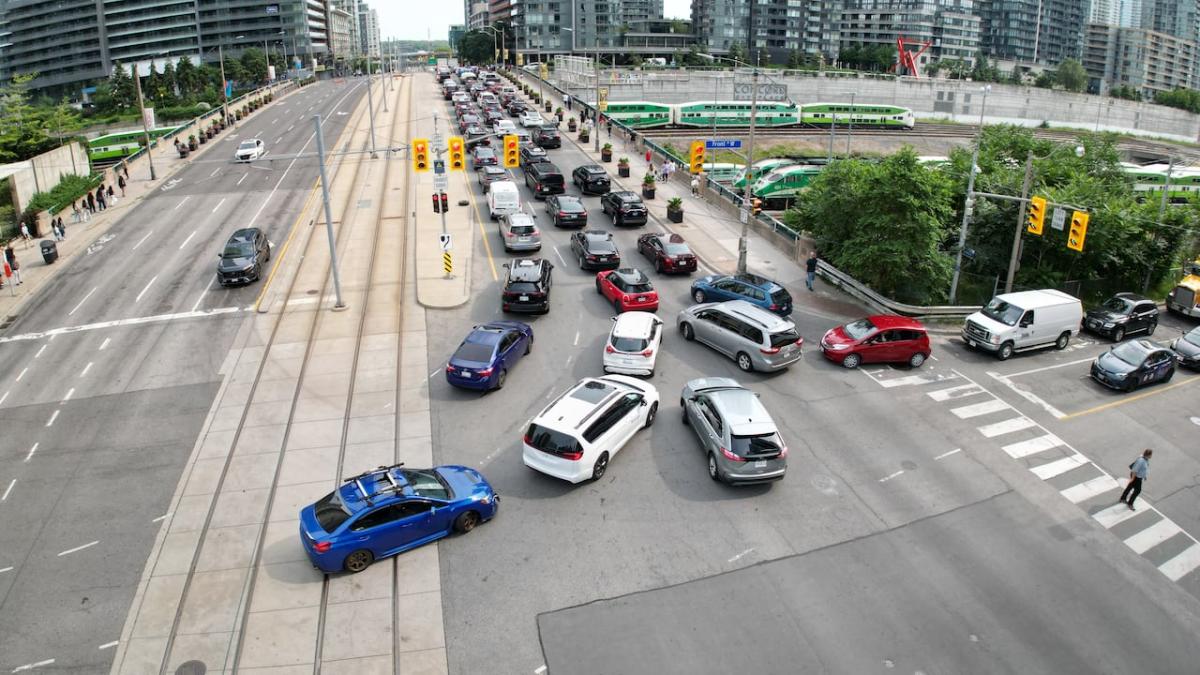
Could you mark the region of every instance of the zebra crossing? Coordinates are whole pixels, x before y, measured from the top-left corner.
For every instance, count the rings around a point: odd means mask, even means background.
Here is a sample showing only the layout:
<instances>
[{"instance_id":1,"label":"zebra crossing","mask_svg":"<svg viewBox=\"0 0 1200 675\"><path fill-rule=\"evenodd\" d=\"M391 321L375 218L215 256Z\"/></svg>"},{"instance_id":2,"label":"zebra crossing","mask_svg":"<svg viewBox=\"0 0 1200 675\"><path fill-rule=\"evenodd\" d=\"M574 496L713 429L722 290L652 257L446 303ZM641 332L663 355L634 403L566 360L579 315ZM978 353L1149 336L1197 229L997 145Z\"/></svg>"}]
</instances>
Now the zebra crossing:
<instances>
[{"instance_id":1,"label":"zebra crossing","mask_svg":"<svg viewBox=\"0 0 1200 675\"><path fill-rule=\"evenodd\" d=\"M1189 581L1200 581L1200 541L1173 522L1144 498L1139 499L1136 512L1117 500L1125 485L1053 433L957 370L942 370L928 363L927 368L919 374L885 368L859 369L883 388L920 387L928 398L947 407L955 417L975 424L982 437L996 441L1007 455L1023 464L1033 475L1055 487L1063 497L1084 509L1095 521L1118 537L1132 550L1148 560L1170 579L1177 582L1191 575Z\"/></svg>"}]
</instances>

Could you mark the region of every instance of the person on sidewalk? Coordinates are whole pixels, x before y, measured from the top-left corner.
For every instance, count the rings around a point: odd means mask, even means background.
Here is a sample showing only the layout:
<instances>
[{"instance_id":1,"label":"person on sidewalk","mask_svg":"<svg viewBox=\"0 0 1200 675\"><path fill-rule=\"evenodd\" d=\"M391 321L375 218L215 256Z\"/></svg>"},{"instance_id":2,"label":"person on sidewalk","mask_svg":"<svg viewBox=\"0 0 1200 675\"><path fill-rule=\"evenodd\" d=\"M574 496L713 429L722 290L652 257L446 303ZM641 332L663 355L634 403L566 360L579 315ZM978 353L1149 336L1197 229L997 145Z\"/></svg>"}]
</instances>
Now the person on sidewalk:
<instances>
[{"instance_id":1,"label":"person on sidewalk","mask_svg":"<svg viewBox=\"0 0 1200 675\"><path fill-rule=\"evenodd\" d=\"M564 95L563 99L564 105L567 110L571 110L571 97L568 95Z\"/></svg>"},{"instance_id":2,"label":"person on sidewalk","mask_svg":"<svg viewBox=\"0 0 1200 675\"><path fill-rule=\"evenodd\" d=\"M123 178L127 181L129 180L129 176L128 167L127 161L122 161L122 169ZM124 184L121 185L124 187Z\"/></svg>"},{"instance_id":3,"label":"person on sidewalk","mask_svg":"<svg viewBox=\"0 0 1200 675\"><path fill-rule=\"evenodd\" d=\"M82 216L76 200L72 204L72 217L73 223L79 223Z\"/></svg>"},{"instance_id":4,"label":"person on sidewalk","mask_svg":"<svg viewBox=\"0 0 1200 675\"><path fill-rule=\"evenodd\" d=\"M691 191L693 196L696 197L700 196L700 190L701 184L699 175L694 175L691 181Z\"/></svg>"},{"instance_id":5,"label":"person on sidewalk","mask_svg":"<svg viewBox=\"0 0 1200 675\"><path fill-rule=\"evenodd\" d=\"M5 251L5 257L8 264L12 271L12 276L16 285L21 285L23 282L20 273L20 265L11 243L10 242Z\"/></svg>"},{"instance_id":6,"label":"person on sidewalk","mask_svg":"<svg viewBox=\"0 0 1200 675\"><path fill-rule=\"evenodd\" d=\"M95 213L95 208L96 208L94 196L92 192L86 193L87 214L85 217L85 221L90 219L90 215Z\"/></svg>"},{"instance_id":7,"label":"person on sidewalk","mask_svg":"<svg viewBox=\"0 0 1200 675\"><path fill-rule=\"evenodd\" d=\"M65 235L65 226L60 217L59 222L59 226L60 234L63 240L65 240L66 236Z\"/></svg>"},{"instance_id":8,"label":"person on sidewalk","mask_svg":"<svg viewBox=\"0 0 1200 675\"><path fill-rule=\"evenodd\" d=\"M27 223L23 222L21 224L20 231L22 238L25 242L27 248L29 243L32 239Z\"/></svg>"},{"instance_id":9,"label":"person on sidewalk","mask_svg":"<svg viewBox=\"0 0 1200 675\"><path fill-rule=\"evenodd\" d=\"M806 286L809 291L814 291L814 284L818 263L817 255L815 251L811 251L806 261Z\"/></svg>"},{"instance_id":10,"label":"person on sidewalk","mask_svg":"<svg viewBox=\"0 0 1200 675\"><path fill-rule=\"evenodd\" d=\"M102 185L96 189L96 200L99 210L104 211L107 207L104 189Z\"/></svg>"},{"instance_id":11,"label":"person on sidewalk","mask_svg":"<svg viewBox=\"0 0 1200 675\"><path fill-rule=\"evenodd\" d=\"M113 188L110 184L106 189L106 193L107 201L114 204L117 202L117 198L114 196L114 192Z\"/></svg>"},{"instance_id":12,"label":"person on sidewalk","mask_svg":"<svg viewBox=\"0 0 1200 675\"><path fill-rule=\"evenodd\" d=\"M1135 510L1134 502L1140 494L1143 482L1148 479L1148 463L1154 451L1148 448L1143 451L1142 455L1132 462L1130 466L1130 480L1122 494L1119 501L1127 505L1130 510Z\"/></svg>"},{"instance_id":13,"label":"person on sidewalk","mask_svg":"<svg viewBox=\"0 0 1200 675\"><path fill-rule=\"evenodd\" d=\"M123 199L126 195L126 178L122 175L118 175L118 185L121 192L121 196Z\"/></svg>"}]
</instances>

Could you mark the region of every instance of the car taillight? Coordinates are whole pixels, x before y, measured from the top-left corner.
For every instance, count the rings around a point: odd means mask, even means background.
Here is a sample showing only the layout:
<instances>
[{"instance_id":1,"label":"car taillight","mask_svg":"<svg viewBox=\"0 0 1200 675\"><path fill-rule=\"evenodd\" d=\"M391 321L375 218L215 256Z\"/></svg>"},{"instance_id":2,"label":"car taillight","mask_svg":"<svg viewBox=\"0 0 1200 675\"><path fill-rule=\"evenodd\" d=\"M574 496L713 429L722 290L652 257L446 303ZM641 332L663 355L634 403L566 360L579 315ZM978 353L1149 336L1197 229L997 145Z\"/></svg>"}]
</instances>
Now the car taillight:
<instances>
[{"instance_id":1,"label":"car taillight","mask_svg":"<svg viewBox=\"0 0 1200 675\"><path fill-rule=\"evenodd\" d=\"M512 238L515 236L510 230L509 232L505 232L505 237L508 238Z\"/></svg>"},{"instance_id":2,"label":"car taillight","mask_svg":"<svg viewBox=\"0 0 1200 675\"><path fill-rule=\"evenodd\" d=\"M760 348L760 351L764 354L769 355L773 355L779 353L780 349L781 348L773 347L771 348Z\"/></svg>"},{"instance_id":3,"label":"car taillight","mask_svg":"<svg viewBox=\"0 0 1200 675\"><path fill-rule=\"evenodd\" d=\"M532 231L531 236L538 236L540 235L540 231L536 229Z\"/></svg>"},{"instance_id":4,"label":"car taillight","mask_svg":"<svg viewBox=\"0 0 1200 675\"><path fill-rule=\"evenodd\" d=\"M313 547L315 552L320 553L324 553L328 552L331 548L331 542L325 541L319 542L314 542Z\"/></svg>"},{"instance_id":5,"label":"car taillight","mask_svg":"<svg viewBox=\"0 0 1200 675\"><path fill-rule=\"evenodd\" d=\"M773 311L777 311L780 307L776 304L770 304L769 309Z\"/></svg>"},{"instance_id":6,"label":"car taillight","mask_svg":"<svg viewBox=\"0 0 1200 675\"><path fill-rule=\"evenodd\" d=\"M558 216L561 217L566 217L568 216L567 212L561 211L561 209L558 213Z\"/></svg>"},{"instance_id":7,"label":"car taillight","mask_svg":"<svg viewBox=\"0 0 1200 675\"><path fill-rule=\"evenodd\" d=\"M653 356L655 350L651 349L647 349L642 352L641 353L642 356L647 358Z\"/></svg>"},{"instance_id":8,"label":"car taillight","mask_svg":"<svg viewBox=\"0 0 1200 675\"><path fill-rule=\"evenodd\" d=\"M485 369L476 371L481 377L486 377L490 376L493 372L493 368L489 368Z\"/></svg>"},{"instance_id":9,"label":"car taillight","mask_svg":"<svg viewBox=\"0 0 1200 675\"><path fill-rule=\"evenodd\" d=\"M741 462L747 461L746 459L733 453L726 448L721 446L720 450L724 457L732 461L736 461Z\"/></svg>"},{"instance_id":10,"label":"car taillight","mask_svg":"<svg viewBox=\"0 0 1200 675\"><path fill-rule=\"evenodd\" d=\"M605 350L606 353L611 354L617 351L612 345L606 345Z\"/></svg>"},{"instance_id":11,"label":"car taillight","mask_svg":"<svg viewBox=\"0 0 1200 675\"><path fill-rule=\"evenodd\" d=\"M576 452L562 452L559 456L565 459L573 461L577 461L581 459L583 455L583 451L578 451Z\"/></svg>"},{"instance_id":12,"label":"car taillight","mask_svg":"<svg viewBox=\"0 0 1200 675\"><path fill-rule=\"evenodd\" d=\"M526 444L531 444L531 437L527 432L523 437L523 442Z\"/></svg>"},{"instance_id":13,"label":"car taillight","mask_svg":"<svg viewBox=\"0 0 1200 675\"><path fill-rule=\"evenodd\" d=\"M452 365L448 364L447 363L446 369L445 369L447 373L454 373L455 369Z\"/></svg>"},{"instance_id":14,"label":"car taillight","mask_svg":"<svg viewBox=\"0 0 1200 675\"><path fill-rule=\"evenodd\" d=\"M586 257L587 260L596 260L597 256L593 254L587 254Z\"/></svg>"},{"instance_id":15,"label":"car taillight","mask_svg":"<svg viewBox=\"0 0 1200 675\"><path fill-rule=\"evenodd\" d=\"M788 449L786 445L781 447L782 448L780 452L779 458L786 458L788 454Z\"/></svg>"}]
</instances>

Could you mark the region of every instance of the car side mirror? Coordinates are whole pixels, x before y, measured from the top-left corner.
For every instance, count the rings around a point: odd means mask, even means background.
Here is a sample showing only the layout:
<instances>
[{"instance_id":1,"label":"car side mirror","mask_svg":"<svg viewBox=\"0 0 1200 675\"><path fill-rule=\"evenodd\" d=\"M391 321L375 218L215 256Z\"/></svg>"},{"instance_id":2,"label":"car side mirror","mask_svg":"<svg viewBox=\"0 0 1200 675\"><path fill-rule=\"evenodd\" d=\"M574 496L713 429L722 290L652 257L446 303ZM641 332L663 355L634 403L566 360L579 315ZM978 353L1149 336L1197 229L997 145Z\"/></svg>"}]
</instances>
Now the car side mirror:
<instances>
[{"instance_id":1,"label":"car side mirror","mask_svg":"<svg viewBox=\"0 0 1200 675\"><path fill-rule=\"evenodd\" d=\"M614 316L612 318L611 316L611 321L615 323L616 322L618 317Z\"/></svg>"},{"instance_id":2,"label":"car side mirror","mask_svg":"<svg viewBox=\"0 0 1200 675\"><path fill-rule=\"evenodd\" d=\"M1021 327L1026 327L1030 326L1032 322L1031 322L1027 320L1022 320L1019 325Z\"/></svg>"}]
</instances>

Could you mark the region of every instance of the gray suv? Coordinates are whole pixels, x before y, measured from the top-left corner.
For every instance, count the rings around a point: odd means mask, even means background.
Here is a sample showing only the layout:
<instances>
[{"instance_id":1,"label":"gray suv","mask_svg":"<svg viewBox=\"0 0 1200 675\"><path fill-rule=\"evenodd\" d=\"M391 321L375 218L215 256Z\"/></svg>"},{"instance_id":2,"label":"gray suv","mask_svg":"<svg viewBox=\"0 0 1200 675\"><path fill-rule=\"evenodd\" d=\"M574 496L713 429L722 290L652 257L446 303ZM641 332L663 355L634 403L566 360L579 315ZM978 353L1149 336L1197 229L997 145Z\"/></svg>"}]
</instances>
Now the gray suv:
<instances>
[{"instance_id":1,"label":"gray suv","mask_svg":"<svg viewBox=\"0 0 1200 675\"><path fill-rule=\"evenodd\" d=\"M793 322L743 300L734 300L720 303L699 304L680 311L677 318L677 325L684 339L699 341L735 360L742 371L777 371L785 368L801 359L803 341Z\"/></svg>"},{"instance_id":2,"label":"gray suv","mask_svg":"<svg viewBox=\"0 0 1200 675\"><path fill-rule=\"evenodd\" d=\"M774 481L784 478L787 467L787 448L775 424L756 394L730 378L712 377L690 380L683 389L680 400L683 422L694 429L707 460L707 468L710 478L730 484L741 484Z\"/></svg>"},{"instance_id":3,"label":"gray suv","mask_svg":"<svg viewBox=\"0 0 1200 675\"><path fill-rule=\"evenodd\" d=\"M498 230L505 250L509 252L518 251L538 251L541 247L540 233L533 216L519 212L515 213L502 215L499 220Z\"/></svg>"}]
</instances>

